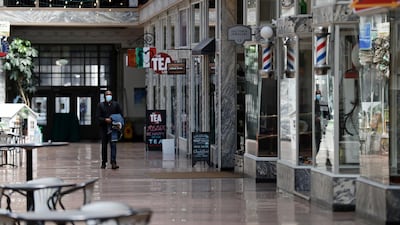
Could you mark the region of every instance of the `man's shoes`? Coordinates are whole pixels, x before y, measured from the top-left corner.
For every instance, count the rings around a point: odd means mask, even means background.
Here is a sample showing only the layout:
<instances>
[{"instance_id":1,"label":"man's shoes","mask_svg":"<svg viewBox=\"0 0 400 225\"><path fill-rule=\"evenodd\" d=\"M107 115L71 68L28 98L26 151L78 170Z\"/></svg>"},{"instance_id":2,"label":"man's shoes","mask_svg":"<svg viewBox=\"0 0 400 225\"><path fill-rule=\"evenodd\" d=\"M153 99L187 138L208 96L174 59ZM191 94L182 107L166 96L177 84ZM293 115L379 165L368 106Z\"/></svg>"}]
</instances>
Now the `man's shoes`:
<instances>
[{"instance_id":1,"label":"man's shoes","mask_svg":"<svg viewBox=\"0 0 400 225\"><path fill-rule=\"evenodd\" d=\"M110 163L112 164L112 169L117 169L120 167L114 162Z\"/></svg>"},{"instance_id":2,"label":"man's shoes","mask_svg":"<svg viewBox=\"0 0 400 225\"><path fill-rule=\"evenodd\" d=\"M104 163L102 163L101 168L101 169L105 169L106 168L106 164Z\"/></svg>"}]
</instances>

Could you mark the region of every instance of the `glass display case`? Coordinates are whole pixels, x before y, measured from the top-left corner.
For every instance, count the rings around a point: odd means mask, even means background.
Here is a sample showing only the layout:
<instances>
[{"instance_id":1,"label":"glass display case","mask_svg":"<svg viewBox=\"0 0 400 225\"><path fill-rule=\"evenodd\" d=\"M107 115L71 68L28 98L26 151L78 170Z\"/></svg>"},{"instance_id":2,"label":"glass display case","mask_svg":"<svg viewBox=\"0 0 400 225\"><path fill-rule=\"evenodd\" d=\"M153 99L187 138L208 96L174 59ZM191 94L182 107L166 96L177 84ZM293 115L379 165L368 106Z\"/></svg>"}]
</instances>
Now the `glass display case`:
<instances>
[{"instance_id":1,"label":"glass display case","mask_svg":"<svg viewBox=\"0 0 400 225\"><path fill-rule=\"evenodd\" d=\"M361 143L361 153L360 157L361 163L360 174L361 176L380 183L386 184L390 184L390 173L397 176L397 144L396 140L390 141L389 136L397 137L397 129L389 129L389 117L398 118L397 114L398 110L397 107L398 103L397 76L390 77L390 26L389 19L385 14L380 15L366 16L361 18L360 23L360 32L371 32L371 38L369 42L360 42L361 45L359 54L362 67L361 69L359 86L360 90L361 106L358 119L360 131L359 135ZM393 151L389 154L389 143L392 143ZM389 105L389 87L391 91L392 98ZM389 155L392 155L391 161L389 161ZM393 179L393 182L398 182L398 179ZM362 33L360 40L365 36ZM395 125L397 120L393 120Z\"/></svg>"},{"instance_id":2,"label":"glass display case","mask_svg":"<svg viewBox=\"0 0 400 225\"><path fill-rule=\"evenodd\" d=\"M277 113L277 80L272 76L261 76L260 72L261 66L260 60L261 56L261 46L255 43L253 44L248 44L245 48L245 69L246 91L245 101L246 103L245 110L246 108L246 140L256 140L256 149L246 148L246 152L259 157L277 157L277 122L278 118Z\"/></svg>"},{"instance_id":3,"label":"glass display case","mask_svg":"<svg viewBox=\"0 0 400 225\"><path fill-rule=\"evenodd\" d=\"M280 138L281 152L280 159L294 165L312 165L312 127L313 129L312 110L313 99L312 90L312 49L312 38L309 36L298 37L298 36L284 38L285 58L285 69L284 73L281 77L280 84Z\"/></svg>"},{"instance_id":4,"label":"glass display case","mask_svg":"<svg viewBox=\"0 0 400 225\"><path fill-rule=\"evenodd\" d=\"M359 71L360 65L358 58L358 24L345 25L335 26L331 31L330 36L336 40L332 46L336 57L330 60L335 62L332 69L328 71L326 75L315 75L315 92L321 96L315 100L315 116L314 120L320 122L315 124L316 128L315 139L315 166L320 169L335 173L354 174L358 174L359 170L359 152L360 148L359 131L359 122L358 115L360 114L361 104L359 95L360 91ZM316 132L320 130L320 135Z\"/></svg>"}]
</instances>

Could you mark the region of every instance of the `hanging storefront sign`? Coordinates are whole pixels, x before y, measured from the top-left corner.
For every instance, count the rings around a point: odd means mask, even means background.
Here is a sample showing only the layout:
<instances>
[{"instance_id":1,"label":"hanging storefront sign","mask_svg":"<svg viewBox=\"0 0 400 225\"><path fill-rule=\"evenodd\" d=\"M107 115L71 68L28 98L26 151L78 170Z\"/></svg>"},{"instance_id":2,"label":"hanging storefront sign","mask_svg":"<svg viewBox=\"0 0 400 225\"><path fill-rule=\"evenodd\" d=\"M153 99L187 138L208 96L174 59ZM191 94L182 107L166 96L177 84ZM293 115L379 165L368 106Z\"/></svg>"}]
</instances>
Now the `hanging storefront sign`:
<instances>
[{"instance_id":1,"label":"hanging storefront sign","mask_svg":"<svg viewBox=\"0 0 400 225\"><path fill-rule=\"evenodd\" d=\"M251 39L252 34L251 33L251 28L248 26L239 25L235 25L235 26L229 28L228 31L228 40L232 40L237 44L242 44L246 41L250 41Z\"/></svg>"},{"instance_id":2,"label":"hanging storefront sign","mask_svg":"<svg viewBox=\"0 0 400 225\"><path fill-rule=\"evenodd\" d=\"M146 139L147 149L151 151L152 150L162 150L162 140L166 138L166 110L146 110Z\"/></svg>"},{"instance_id":3,"label":"hanging storefront sign","mask_svg":"<svg viewBox=\"0 0 400 225\"><path fill-rule=\"evenodd\" d=\"M186 74L186 63L169 63L167 66L167 74L172 75L182 75Z\"/></svg>"},{"instance_id":4,"label":"hanging storefront sign","mask_svg":"<svg viewBox=\"0 0 400 225\"><path fill-rule=\"evenodd\" d=\"M168 64L173 62L172 58L167 53L159 52L161 53L157 53L151 60L151 67L156 73L161 74L166 73L168 69Z\"/></svg>"},{"instance_id":5,"label":"hanging storefront sign","mask_svg":"<svg viewBox=\"0 0 400 225\"><path fill-rule=\"evenodd\" d=\"M399 6L400 5L400 1L398 0L353 0L353 2L351 5L355 11L356 12L358 12L371 9L371 8L384 7L389 7L394 8Z\"/></svg>"}]
</instances>

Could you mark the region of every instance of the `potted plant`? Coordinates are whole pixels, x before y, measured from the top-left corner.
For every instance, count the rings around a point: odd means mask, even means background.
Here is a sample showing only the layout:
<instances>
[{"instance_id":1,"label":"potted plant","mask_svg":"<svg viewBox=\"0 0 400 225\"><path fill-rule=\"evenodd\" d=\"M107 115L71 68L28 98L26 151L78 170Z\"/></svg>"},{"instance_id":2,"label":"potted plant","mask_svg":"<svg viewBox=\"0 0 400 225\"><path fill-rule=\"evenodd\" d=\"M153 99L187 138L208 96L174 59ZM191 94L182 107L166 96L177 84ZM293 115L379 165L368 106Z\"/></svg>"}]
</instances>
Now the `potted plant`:
<instances>
[{"instance_id":1,"label":"potted plant","mask_svg":"<svg viewBox=\"0 0 400 225\"><path fill-rule=\"evenodd\" d=\"M9 51L5 58L5 62L3 67L6 73L10 80L15 82L20 96L26 105L30 108L30 95L36 91L36 86L38 83L38 78L34 76L33 70L34 68L34 63L33 61L35 57L38 57L38 51L34 48L32 46L30 41L21 39L16 37L9 45Z\"/></svg>"}]
</instances>

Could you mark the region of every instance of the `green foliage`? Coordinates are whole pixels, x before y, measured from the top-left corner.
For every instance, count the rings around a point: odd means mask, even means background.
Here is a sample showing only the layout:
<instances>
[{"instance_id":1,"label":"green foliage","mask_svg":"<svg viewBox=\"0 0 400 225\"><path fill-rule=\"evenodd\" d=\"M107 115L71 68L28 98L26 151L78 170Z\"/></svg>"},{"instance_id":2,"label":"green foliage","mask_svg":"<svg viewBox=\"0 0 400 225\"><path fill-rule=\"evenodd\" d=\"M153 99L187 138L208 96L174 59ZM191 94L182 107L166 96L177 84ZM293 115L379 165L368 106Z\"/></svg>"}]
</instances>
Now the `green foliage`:
<instances>
[{"instance_id":1,"label":"green foliage","mask_svg":"<svg viewBox=\"0 0 400 225\"><path fill-rule=\"evenodd\" d=\"M36 91L36 87L38 83L38 79L34 75L33 71L34 69L34 65L33 61L35 57L38 57L38 51L32 47L31 42L27 40L24 40L19 38L15 38L9 45L9 51L5 58L5 62L3 67L6 72L8 77L11 81L15 81L19 92L26 105L30 105L29 95L34 93Z\"/></svg>"}]
</instances>

